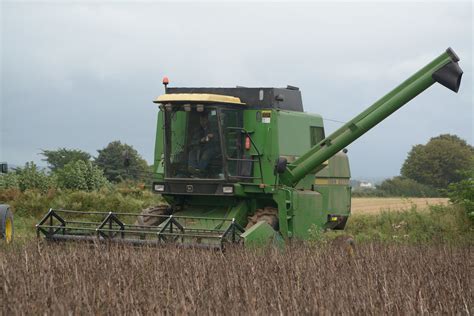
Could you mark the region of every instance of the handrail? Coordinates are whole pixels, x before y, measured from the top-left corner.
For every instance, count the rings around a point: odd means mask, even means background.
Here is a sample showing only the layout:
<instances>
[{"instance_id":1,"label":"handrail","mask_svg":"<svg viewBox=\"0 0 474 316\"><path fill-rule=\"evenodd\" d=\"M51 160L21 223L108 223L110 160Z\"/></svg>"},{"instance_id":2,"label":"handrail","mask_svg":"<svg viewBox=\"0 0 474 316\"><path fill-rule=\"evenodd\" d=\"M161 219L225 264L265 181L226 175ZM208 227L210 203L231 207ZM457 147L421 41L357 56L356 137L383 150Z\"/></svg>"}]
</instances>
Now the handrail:
<instances>
[{"instance_id":1,"label":"handrail","mask_svg":"<svg viewBox=\"0 0 474 316\"><path fill-rule=\"evenodd\" d=\"M259 167L260 175L260 179L261 183L264 183L263 174L263 170L261 161L261 157L262 155L259 150L257 146L253 140L250 134L252 133L241 127L225 127L228 129L240 130L242 134L245 134L249 139L252 145L257 153ZM251 179L258 179L258 177L250 177L230 176L234 178ZM253 160L247 160L250 161L255 161Z\"/></svg>"}]
</instances>

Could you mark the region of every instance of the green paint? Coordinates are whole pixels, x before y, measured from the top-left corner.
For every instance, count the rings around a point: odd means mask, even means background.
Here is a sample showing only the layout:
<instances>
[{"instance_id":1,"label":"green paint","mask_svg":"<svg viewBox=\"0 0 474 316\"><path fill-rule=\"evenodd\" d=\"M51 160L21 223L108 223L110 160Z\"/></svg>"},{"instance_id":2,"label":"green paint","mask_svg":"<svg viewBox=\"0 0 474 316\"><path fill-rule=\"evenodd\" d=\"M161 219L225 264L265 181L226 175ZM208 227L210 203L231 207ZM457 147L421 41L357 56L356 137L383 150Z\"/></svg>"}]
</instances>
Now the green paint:
<instances>
[{"instance_id":1,"label":"green paint","mask_svg":"<svg viewBox=\"0 0 474 316\"><path fill-rule=\"evenodd\" d=\"M276 118L278 121L278 134L279 156L288 156L294 160L295 157L301 156L311 148L311 140L310 127L323 127L323 122L321 116L298 112L284 111L274 111Z\"/></svg>"},{"instance_id":2,"label":"green paint","mask_svg":"<svg viewBox=\"0 0 474 316\"><path fill-rule=\"evenodd\" d=\"M164 170L164 158L162 154L164 149L163 150L164 138L164 123L163 112L159 110L157 120L157 126L155 142L154 168L155 174L157 180L163 180Z\"/></svg>"},{"instance_id":3,"label":"green paint","mask_svg":"<svg viewBox=\"0 0 474 316\"><path fill-rule=\"evenodd\" d=\"M279 233L275 231L272 227L265 222L261 221L256 224L241 235L244 240L244 244L246 248L269 246L275 246L279 248L283 247L284 243L282 238Z\"/></svg>"},{"instance_id":4,"label":"green paint","mask_svg":"<svg viewBox=\"0 0 474 316\"><path fill-rule=\"evenodd\" d=\"M328 210L323 207L323 196L318 192L308 190L300 191L294 190L292 196L293 215L290 221L291 225L291 229L293 232L293 236L302 239L307 239L309 236L309 230L313 224L315 224L322 227L327 220Z\"/></svg>"}]
</instances>

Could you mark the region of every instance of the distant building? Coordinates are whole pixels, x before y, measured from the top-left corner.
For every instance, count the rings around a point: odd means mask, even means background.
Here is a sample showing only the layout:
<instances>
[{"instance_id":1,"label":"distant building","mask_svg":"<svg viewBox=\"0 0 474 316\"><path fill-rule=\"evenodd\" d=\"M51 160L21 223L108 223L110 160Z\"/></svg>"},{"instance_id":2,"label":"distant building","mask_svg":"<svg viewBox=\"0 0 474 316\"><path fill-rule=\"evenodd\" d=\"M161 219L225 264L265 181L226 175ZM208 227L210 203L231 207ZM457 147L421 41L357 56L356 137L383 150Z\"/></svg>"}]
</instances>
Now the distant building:
<instances>
[{"instance_id":1,"label":"distant building","mask_svg":"<svg viewBox=\"0 0 474 316\"><path fill-rule=\"evenodd\" d=\"M373 183L366 181L361 181L359 185L360 188L367 189L375 189L375 185Z\"/></svg>"}]
</instances>

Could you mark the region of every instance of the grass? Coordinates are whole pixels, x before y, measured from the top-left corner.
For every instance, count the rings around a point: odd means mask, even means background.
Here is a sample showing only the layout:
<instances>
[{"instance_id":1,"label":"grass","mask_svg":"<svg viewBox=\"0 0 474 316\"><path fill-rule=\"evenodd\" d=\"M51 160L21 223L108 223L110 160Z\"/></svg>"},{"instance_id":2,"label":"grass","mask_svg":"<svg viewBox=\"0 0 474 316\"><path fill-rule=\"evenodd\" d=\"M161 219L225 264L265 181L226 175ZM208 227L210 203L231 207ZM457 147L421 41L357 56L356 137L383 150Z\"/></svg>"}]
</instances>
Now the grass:
<instances>
[{"instance_id":1,"label":"grass","mask_svg":"<svg viewBox=\"0 0 474 316\"><path fill-rule=\"evenodd\" d=\"M159 196L149 191L141 189L130 189L117 187L117 188L100 190L91 192L81 191L59 190L55 189L50 190L45 193L37 190L29 190L22 192L16 189L0 190L0 203L5 203L10 205L16 217L34 217L38 219L42 216L51 208L87 211L116 211L136 213L149 206L158 204L161 201Z\"/></svg>"},{"instance_id":2,"label":"grass","mask_svg":"<svg viewBox=\"0 0 474 316\"><path fill-rule=\"evenodd\" d=\"M346 229L343 233L353 235L358 243L371 241L401 243L433 243L472 244L474 240L474 226L461 207L453 205L428 205L418 208L417 204L412 204L411 209L391 210L364 213L361 209L350 217ZM34 226L50 207L86 211L117 211L136 213L147 207L161 202L159 197L145 190L135 188L119 187L112 190L104 190L97 192L69 191L54 190L44 193L37 191L0 190L0 202L9 203L12 207L15 217L15 240L24 240L35 236ZM329 233L322 236L314 231L315 240L331 239L340 234L340 232Z\"/></svg>"},{"instance_id":3,"label":"grass","mask_svg":"<svg viewBox=\"0 0 474 316\"><path fill-rule=\"evenodd\" d=\"M458 206L452 205L433 205L429 206L428 210L419 211L416 205L413 205L411 209L399 211L382 211L377 214L360 214L351 216L349 220L345 232L354 236L357 242L367 242L372 241L402 243L422 243L435 244L439 243L460 244L472 244L474 241L474 227L473 223L467 216L465 210Z\"/></svg>"},{"instance_id":4,"label":"grass","mask_svg":"<svg viewBox=\"0 0 474 316\"><path fill-rule=\"evenodd\" d=\"M351 201L351 210L353 215L362 214L375 213L375 214L379 213L383 210L393 210L397 211L411 209L415 204L418 211L427 210L432 205L449 205L449 198L408 198L404 197L392 198L394 197L386 198L375 197L369 198L363 198L353 197Z\"/></svg>"},{"instance_id":5,"label":"grass","mask_svg":"<svg viewBox=\"0 0 474 316\"><path fill-rule=\"evenodd\" d=\"M28 241L36 236L35 226L38 222L37 218L29 216L14 216L14 239L15 243Z\"/></svg>"},{"instance_id":6,"label":"grass","mask_svg":"<svg viewBox=\"0 0 474 316\"><path fill-rule=\"evenodd\" d=\"M50 190L46 192L42 192L38 190L29 190L22 192L17 189L0 189L0 203L9 204L14 214L15 243L28 240L36 236L35 226L50 208L83 211L104 211L104 212L121 210L121 212L138 213L143 209L151 205L159 204L161 201L160 197L144 189L134 187L130 188L123 186L118 186L112 189L107 189L91 192L63 190Z\"/></svg>"}]
</instances>

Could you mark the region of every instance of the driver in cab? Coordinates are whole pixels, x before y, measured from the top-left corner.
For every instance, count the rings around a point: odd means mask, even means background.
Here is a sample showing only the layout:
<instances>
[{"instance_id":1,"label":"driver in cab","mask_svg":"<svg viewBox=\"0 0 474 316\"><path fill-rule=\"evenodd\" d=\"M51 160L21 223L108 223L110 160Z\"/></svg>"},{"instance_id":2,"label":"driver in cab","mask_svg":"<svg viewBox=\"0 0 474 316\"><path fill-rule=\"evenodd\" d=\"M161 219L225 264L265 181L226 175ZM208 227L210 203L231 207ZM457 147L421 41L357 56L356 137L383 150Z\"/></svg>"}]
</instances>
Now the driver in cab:
<instances>
[{"instance_id":1,"label":"driver in cab","mask_svg":"<svg viewBox=\"0 0 474 316\"><path fill-rule=\"evenodd\" d=\"M216 156L219 152L219 143L218 134L214 128L212 128L209 121L208 112L202 112L199 117L199 126L193 133L191 144L191 150L189 151L188 164L188 171L193 175L201 174L208 169L210 160Z\"/></svg>"}]
</instances>

